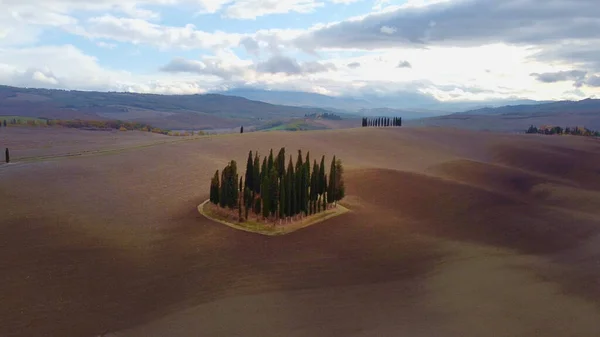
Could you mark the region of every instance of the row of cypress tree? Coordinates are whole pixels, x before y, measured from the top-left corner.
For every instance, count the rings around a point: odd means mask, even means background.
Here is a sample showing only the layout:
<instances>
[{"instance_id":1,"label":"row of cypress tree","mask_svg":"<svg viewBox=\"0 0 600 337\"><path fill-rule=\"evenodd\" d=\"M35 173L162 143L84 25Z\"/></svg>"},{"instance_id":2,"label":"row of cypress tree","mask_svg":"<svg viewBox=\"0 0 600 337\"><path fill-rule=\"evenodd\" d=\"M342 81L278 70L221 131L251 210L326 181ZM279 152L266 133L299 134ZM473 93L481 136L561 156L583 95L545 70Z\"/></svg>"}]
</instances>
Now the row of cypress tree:
<instances>
[{"instance_id":1,"label":"row of cypress tree","mask_svg":"<svg viewBox=\"0 0 600 337\"><path fill-rule=\"evenodd\" d=\"M323 156L319 164L315 159L311 166L309 152L304 159L300 149L294 165L291 154L286 167L286 159L285 148L281 148L279 152L275 157L271 149L268 157L261 159L258 153L249 152L244 176L238 176L236 163L233 159L221 172L217 170L211 181L210 192L210 202L224 208L238 209L240 219L247 219L250 211L263 218L280 219L295 217L299 215L310 215L326 210L328 206L344 198L345 190L342 161L333 156L329 170L329 175L326 174L325 157Z\"/></svg>"},{"instance_id":2,"label":"row of cypress tree","mask_svg":"<svg viewBox=\"0 0 600 337\"><path fill-rule=\"evenodd\" d=\"M398 127L402 126L402 118L400 117L396 117L392 118L386 117L370 118L364 117L362 120L362 127L368 127L372 126L379 127L383 127L394 126Z\"/></svg>"}]
</instances>

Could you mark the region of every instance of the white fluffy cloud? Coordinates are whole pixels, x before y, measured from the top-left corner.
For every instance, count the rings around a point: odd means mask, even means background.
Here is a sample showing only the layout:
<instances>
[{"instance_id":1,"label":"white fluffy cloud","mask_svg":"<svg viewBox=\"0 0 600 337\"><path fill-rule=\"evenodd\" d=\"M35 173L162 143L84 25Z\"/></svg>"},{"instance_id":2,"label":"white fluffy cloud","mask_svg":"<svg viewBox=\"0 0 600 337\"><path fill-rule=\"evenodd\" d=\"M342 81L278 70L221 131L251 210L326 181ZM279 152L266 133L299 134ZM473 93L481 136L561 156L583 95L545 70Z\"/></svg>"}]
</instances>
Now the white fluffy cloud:
<instances>
[{"instance_id":1,"label":"white fluffy cloud","mask_svg":"<svg viewBox=\"0 0 600 337\"><path fill-rule=\"evenodd\" d=\"M141 44L150 45L165 49L173 48L186 49L220 49L239 44L242 34L237 34L226 33L218 31L211 33L206 32L196 29L194 25L188 24L183 27L177 27L165 26L151 23L145 20L130 18L120 18L109 15L91 18L87 23L85 30L81 31L80 34L93 39L105 39L136 44Z\"/></svg>"},{"instance_id":2,"label":"white fluffy cloud","mask_svg":"<svg viewBox=\"0 0 600 337\"><path fill-rule=\"evenodd\" d=\"M555 0L542 6L535 0L409 0L398 6L387 0L377 0L373 6L374 12L333 22L325 22L301 29L271 29L269 15L291 13L299 23L304 16L324 10L327 3L343 6L360 0L101 0L92 1L66 0L1 0L3 9L0 13L0 84L98 90L123 90L170 93L197 93L223 86L248 85L304 90L332 94L367 92L381 93L399 90L413 90L446 100L515 97L546 99L592 96L600 93L600 42L595 33L600 27L600 7L595 0ZM122 57L121 51L128 45L153 46L155 52L178 53L188 51L185 58L173 55L169 63L156 63L155 72L140 74L105 67L111 59L98 60L82 47L69 45L47 46L40 38L48 29L54 34L70 34L86 38L102 49L102 57ZM161 15L164 8L200 14L192 20L164 24ZM207 14L228 23L223 29L198 28ZM256 31L236 31L236 23L242 20L255 20ZM247 53L247 60L235 53L241 49ZM198 56L189 57L189 50Z\"/></svg>"}]
</instances>

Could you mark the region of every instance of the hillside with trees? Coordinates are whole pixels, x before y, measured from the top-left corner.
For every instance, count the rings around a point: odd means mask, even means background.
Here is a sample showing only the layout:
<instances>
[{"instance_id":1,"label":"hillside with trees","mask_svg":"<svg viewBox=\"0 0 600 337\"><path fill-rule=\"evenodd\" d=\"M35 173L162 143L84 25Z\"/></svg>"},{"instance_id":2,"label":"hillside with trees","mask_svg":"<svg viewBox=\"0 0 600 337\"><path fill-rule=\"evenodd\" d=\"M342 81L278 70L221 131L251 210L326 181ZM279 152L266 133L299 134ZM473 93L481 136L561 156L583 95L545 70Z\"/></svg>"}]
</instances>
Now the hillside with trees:
<instances>
[{"instance_id":1,"label":"hillside with trees","mask_svg":"<svg viewBox=\"0 0 600 337\"><path fill-rule=\"evenodd\" d=\"M193 131L187 132L180 132L162 129L145 123L120 121L121 120L80 120L82 119L69 120L25 117L21 116L0 116L0 127L18 127L22 126L33 127L61 127L88 130L107 130L136 131L149 132L172 136L180 136L203 135L204 133L200 131L194 133Z\"/></svg>"},{"instance_id":2,"label":"hillside with trees","mask_svg":"<svg viewBox=\"0 0 600 337\"><path fill-rule=\"evenodd\" d=\"M303 156L299 149L295 163L291 154L287 160L285 148L281 148L275 156L272 149L268 156L261 158L258 153L249 152L244 175L238 172L238 167L235 160L230 161L221 171L217 170L212 178L210 186L210 203L222 209L237 211L238 222L244 222L252 216L258 221L274 223L291 222L305 217L323 212L336 206L338 201L345 197L344 170L341 160L333 156L328 171L325 164L325 156L321 157L320 164L315 158L311 164L310 152Z\"/></svg>"},{"instance_id":3,"label":"hillside with trees","mask_svg":"<svg viewBox=\"0 0 600 337\"><path fill-rule=\"evenodd\" d=\"M555 126L545 125L538 128L532 124L525 133L532 134L559 135L570 135L592 137L600 137L600 131L591 130L587 128L583 127L567 127L563 128L559 126Z\"/></svg>"},{"instance_id":4,"label":"hillside with trees","mask_svg":"<svg viewBox=\"0 0 600 337\"><path fill-rule=\"evenodd\" d=\"M229 128L241 125L256 126L275 120L301 118L308 114L323 114L331 112L320 108L310 108L272 104L240 97L216 94L170 95L148 94L124 92L104 92L13 87L0 85L0 115L16 115L29 117L71 120L75 119L90 120L121 120L130 122L151 124L164 129L181 129L179 130Z\"/></svg>"}]
</instances>

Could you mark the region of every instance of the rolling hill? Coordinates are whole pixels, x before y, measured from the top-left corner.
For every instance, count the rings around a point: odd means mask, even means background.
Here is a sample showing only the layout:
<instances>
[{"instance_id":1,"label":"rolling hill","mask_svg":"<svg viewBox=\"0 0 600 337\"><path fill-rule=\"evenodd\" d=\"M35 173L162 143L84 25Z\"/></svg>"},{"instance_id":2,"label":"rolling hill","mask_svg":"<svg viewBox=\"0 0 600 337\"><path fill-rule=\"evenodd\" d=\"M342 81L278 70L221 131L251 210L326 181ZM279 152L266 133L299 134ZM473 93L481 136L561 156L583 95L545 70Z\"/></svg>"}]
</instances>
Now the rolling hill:
<instances>
[{"instance_id":1,"label":"rolling hill","mask_svg":"<svg viewBox=\"0 0 600 337\"><path fill-rule=\"evenodd\" d=\"M329 111L321 108L308 108L270 104L240 97L215 94L193 95L165 95L113 92L73 91L49 89L37 89L0 86L0 115L16 115L30 117L40 117L64 119L116 119L148 123L162 128L179 129L206 129L236 127L240 125L257 126L272 120L300 117L313 113L322 114Z\"/></svg>"},{"instance_id":2,"label":"rolling hill","mask_svg":"<svg viewBox=\"0 0 600 337\"><path fill-rule=\"evenodd\" d=\"M514 105L519 104L525 105L537 104L541 102L525 99L513 99L482 101L464 101L446 102L440 101L430 95L418 92L400 91L382 94L376 93L366 93L354 96L343 95L339 96L330 96L316 93L292 91L270 90L251 88L235 88L227 90L214 92L219 94L237 96L271 103L305 107L318 107L341 113L346 113L370 116L398 116L398 111L402 111L404 117L408 119L442 115L458 111L491 107L498 107L510 104Z\"/></svg>"},{"instance_id":3,"label":"rolling hill","mask_svg":"<svg viewBox=\"0 0 600 337\"><path fill-rule=\"evenodd\" d=\"M10 128L0 131L0 147L14 148L14 163L0 166L0 257L0 290L0 336L126 336L130 337L239 336L253 337L278 336L365 336L600 336L600 271L597 267L600 250L600 143L587 138L516 135L435 128L356 129L302 132L258 132L175 141L167 136L140 132L99 132L45 128ZM201 216L196 207L207 198L212 174L233 158L242 167L250 150L259 151L261 158L283 145L293 155L300 148L312 158L338 156L344 163L347 192L343 203L351 212L285 236L267 238L227 227Z\"/></svg>"},{"instance_id":4,"label":"rolling hill","mask_svg":"<svg viewBox=\"0 0 600 337\"><path fill-rule=\"evenodd\" d=\"M530 105L511 105L493 108L485 108L463 112L458 112L453 114L420 119L406 122L405 125L412 126L426 126L449 127L476 130L511 132L523 132L530 125L584 126L591 129L600 129L600 99L585 99L578 101L562 101Z\"/></svg>"}]
</instances>

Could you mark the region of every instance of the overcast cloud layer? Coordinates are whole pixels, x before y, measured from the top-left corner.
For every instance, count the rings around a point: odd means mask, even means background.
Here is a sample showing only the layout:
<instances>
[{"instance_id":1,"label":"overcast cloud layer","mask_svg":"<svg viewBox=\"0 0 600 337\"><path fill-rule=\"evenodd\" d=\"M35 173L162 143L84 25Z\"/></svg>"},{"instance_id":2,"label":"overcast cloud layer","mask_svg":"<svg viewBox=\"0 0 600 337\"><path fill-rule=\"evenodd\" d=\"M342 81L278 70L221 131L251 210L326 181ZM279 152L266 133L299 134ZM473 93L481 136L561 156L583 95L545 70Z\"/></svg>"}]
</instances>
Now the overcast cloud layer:
<instances>
[{"instance_id":1,"label":"overcast cloud layer","mask_svg":"<svg viewBox=\"0 0 600 337\"><path fill-rule=\"evenodd\" d=\"M390 94L397 92L412 92L444 100L478 100L508 98L553 99L578 99L600 96L600 7L597 0L413 0L403 1L381 0L109 0L0 0L0 84L35 87L94 90L115 90L162 93L200 93L239 86L315 92L332 95Z\"/></svg>"}]
</instances>

